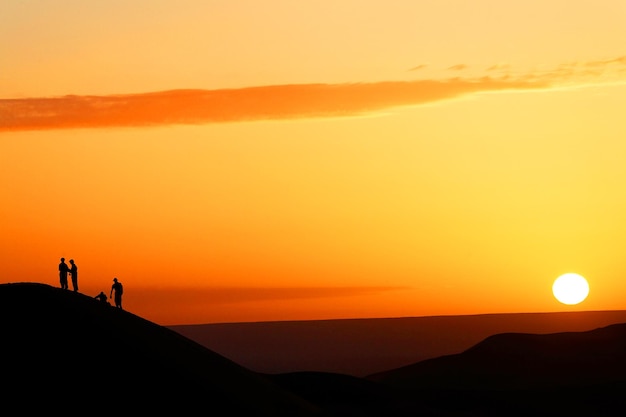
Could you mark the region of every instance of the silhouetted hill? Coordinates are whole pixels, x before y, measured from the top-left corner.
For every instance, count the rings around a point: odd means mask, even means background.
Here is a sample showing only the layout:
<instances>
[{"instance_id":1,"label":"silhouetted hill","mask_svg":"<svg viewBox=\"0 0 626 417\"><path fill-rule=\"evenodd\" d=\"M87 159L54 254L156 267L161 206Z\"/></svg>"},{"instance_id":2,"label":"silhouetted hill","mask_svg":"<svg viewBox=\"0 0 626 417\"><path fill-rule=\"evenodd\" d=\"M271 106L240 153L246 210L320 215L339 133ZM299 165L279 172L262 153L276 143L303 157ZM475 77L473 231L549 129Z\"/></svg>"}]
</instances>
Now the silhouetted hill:
<instances>
[{"instance_id":1,"label":"silhouetted hill","mask_svg":"<svg viewBox=\"0 0 626 417\"><path fill-rule=\"evenodd\" d=\"M49 412L60 415L97 414L148 415L152 413L177 415L252 416L321 416L318 408L279 387L268 379L239 365L175 332L82 294L36 283L0 284L0 317L2 366L2 407L19 415L38 415Z\"/></svg>"},{"instance_id":2,"label":"silhouetted hill","mask_svg":"<svg viewBox=\"0 0 626 417\"><path fill-rule=\"evenodd\" d=\"M462 388L509 389L550 388L558 386L591 385L626 380L626 324L616 324L584 332L566 332L542 335L534 334L511 333L494 335L461 353L427 360L397 369L371 375L368 379L407 386L425 388Z\"/></svg>"},{"instance_id":3,"label":"silhouetted hill","mask_svg":"<svg viewBox=\"0 0 626 417\"><path fill-rule=\"evenodd\" d=\"M566 332L542 335L532 334L500 334L492 336L461 353L427 360L396 369L370 375L366 379L415 393L421 400L422 405L436 408L446 412L458 411L462 415L547 416L622 416L626 411L626 324L617 324L583 332Z\"/></svg>"}]
</instances>

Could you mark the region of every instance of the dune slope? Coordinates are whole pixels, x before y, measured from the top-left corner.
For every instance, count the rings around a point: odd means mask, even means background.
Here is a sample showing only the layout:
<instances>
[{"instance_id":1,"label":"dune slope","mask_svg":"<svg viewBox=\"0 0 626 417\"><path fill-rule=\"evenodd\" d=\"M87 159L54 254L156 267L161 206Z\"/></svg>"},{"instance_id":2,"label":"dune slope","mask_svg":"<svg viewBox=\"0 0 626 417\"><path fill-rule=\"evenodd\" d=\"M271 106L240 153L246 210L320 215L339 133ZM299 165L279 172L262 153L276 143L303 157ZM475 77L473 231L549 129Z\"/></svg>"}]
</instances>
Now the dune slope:
<instances>
[{"instance_id":1,"label":"dune slope","mask_svg":"<svg viewBox=\"0 0 626 417\"><path fill-rule=\"evenodd\" d=\"M0 284L0 325L2 340L0 346L3 362L3 405L26 415L54 411L72 415L93 413L97 411L145 415L152 412L182 414L281 416L312 416L322 414L315 406L280 388L263 376L247 369L171 330L155 324L130 313L102 303L89 296L38 283Z\"/></svg>"}]
</instances>

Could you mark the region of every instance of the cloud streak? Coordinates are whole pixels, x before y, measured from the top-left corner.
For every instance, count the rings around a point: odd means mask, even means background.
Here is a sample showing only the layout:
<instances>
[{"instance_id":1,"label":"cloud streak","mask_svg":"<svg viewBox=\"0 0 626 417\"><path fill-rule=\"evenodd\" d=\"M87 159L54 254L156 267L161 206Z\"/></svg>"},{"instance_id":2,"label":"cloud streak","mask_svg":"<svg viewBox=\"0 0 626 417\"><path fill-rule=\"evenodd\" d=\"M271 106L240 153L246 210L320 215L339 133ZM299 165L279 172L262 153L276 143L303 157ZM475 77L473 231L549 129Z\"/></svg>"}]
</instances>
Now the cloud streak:
<instances>
[{"instance_id":1,"label":"cloud streak","mask_svg":"<svg viewBox=\"0 0 626 417\"><path fill-rule=\"evenodd\" d=\"M211 90L176 90L138 94L99 96L69 96L46 98L0 99L0 131L50 130L55 129L124 127L220 123L267 120L283 120L309 118L362 116L398 107L419 105L484 92L541 89L549 88L577 77L592 77L606 75L607 69L623 78L626 67L626 56L604 60L563 65L548 71L511 75L508 71L497 78L492 77L362 83L281 85ZM460 64L454 67L465 68Z\"/></svg>"},{"instance_id":2,"label":"cloud streak","mask_svg":"<svg viewBox=\"0 0 626 417\"><path fill-rule=\"evenodd\" d=\"M299 306L315 300L327 300L331 307L323 309L334 313L338 313L332 306L354 303L368 305L374 299L385 293L408 291L413 288L407 287L376 286L352 287L206 287L154 288L146 287L133 289L142 297L130 299L128 307L153 321L165 324L222 322L271 321L278 319L282 320L287 309L294 315ZM307 319L305 314L297 319Z\"/></svg>"},{"instance_id":3,"label":"cloud streak","mask_svg":"<svg viewBox=\"0 0 626 417\"><path fill-rule=\"evenodd\" d=\"M358 116L394 107L422 104L482 91L493 91L509 89L541 88L544 84L534 81L499 81L485 79L474 81L456 80L442 81L388 82L351 84L319 84L285 85L216 90L179 90L140 94L104 96L69 96L53 98L0 99L0 130L8 131L114 127L118 126L149 126L179 124L196 124L308 118Z\"/></svg>"},{"instance_id":4,"label":"cloud streak","mask_svg":"<svg viewBox=\"0 0 626 417\"><path fill-rule=\"evenodd\" d=\"M287 300L296 300L361 296L408 289L407 287L365 286L361 287L274 287L270 288L260 287L255 288L247 287L169 288L165 290L157 288L142 288L142 294L161 303L167 303L173 300L183 300L188 304L231 304Z\"/></svg>"}]
</instances>

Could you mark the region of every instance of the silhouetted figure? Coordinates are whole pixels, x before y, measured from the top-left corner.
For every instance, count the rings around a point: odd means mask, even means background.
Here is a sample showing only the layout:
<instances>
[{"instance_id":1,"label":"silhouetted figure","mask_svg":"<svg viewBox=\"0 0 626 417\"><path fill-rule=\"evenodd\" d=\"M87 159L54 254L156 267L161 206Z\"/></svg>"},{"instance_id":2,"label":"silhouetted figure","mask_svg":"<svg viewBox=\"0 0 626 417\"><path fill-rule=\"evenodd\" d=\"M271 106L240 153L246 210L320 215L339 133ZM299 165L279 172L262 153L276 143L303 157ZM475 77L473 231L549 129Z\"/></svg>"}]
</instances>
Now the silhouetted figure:
<instances>
[{"instance_id":1,"label":"silhouetted figure","mask_svg":"<svg viewBox=\"0 0 626 417\"><path fill-rule=\"evenodd\" d=\"M112 286L110 295L114 300L115 306L121 309L122 309L122 301L123 287L121 282L119 282L117 278L112 279L114 282ZM112 294L115 293L114 295Z\"/></svg>"},{"instance_id":2,"label":"silhouetted figure","mask_svg":"<svg viewBox=\"0 0 626 417\"><path fill-rule=\"evenodd\" d=\"M104 292L102 290L99 294L94 297L95 298L101 302L106 304L109 305L111 304L108 302L108 298Z\"/></svg>"},{"instance_id":3,"label":"silhouetted figure","mask_svg":"<svg viewBox=\"0 0 626 417\"><path fill-rule=\"evenodd\" d=\"M74 292L78 291L78 273L77 266L72 258L70 261L69 261L71 265L69 272L70 272Z\"/></svg>"},{"instance_id":4,"label":"silhouetted figure","mask_svg":"<svg viewBox=\"0 0 626 417\"><path fill-rule=\"evenodd\" d=\"M65 262L65 258L61 258L61 262L59 266L60 285L62 289L68 289L68 276L69 268L67 264Z\"/></svg>"}]
</instances>

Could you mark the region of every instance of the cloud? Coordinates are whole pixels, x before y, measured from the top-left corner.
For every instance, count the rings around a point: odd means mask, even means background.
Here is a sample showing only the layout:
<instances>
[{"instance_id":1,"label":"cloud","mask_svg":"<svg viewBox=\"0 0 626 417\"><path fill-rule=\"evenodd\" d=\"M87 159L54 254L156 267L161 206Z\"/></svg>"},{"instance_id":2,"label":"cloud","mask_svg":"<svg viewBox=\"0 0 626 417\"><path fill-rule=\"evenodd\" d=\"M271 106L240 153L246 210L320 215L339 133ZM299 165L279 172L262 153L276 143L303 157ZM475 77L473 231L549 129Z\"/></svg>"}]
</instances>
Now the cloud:
<instances>
[{"instance_id":1,"label":"cloud","mask_svg":"<svg viewBox=\"0 0 626 417\"><path fill-rule=\"evenodd\" d=\"M515 73L507 66L495 65L486 70L506 69L505 73L495 77L487 76L474 78L460 77L442 80L436 79L363 83L270 85L235 89L200 90L176 90L138 94L99 96L69 96L45 98L0 99L0 131L48 130L55 129L155 126L164 125L223 123L244 121L281 120L308 118L363 116L403 106L414 106L478 93L517 90L545 89L565 85L599 82L623 82L626 75L626 56L608 59L564 64L554 68ZM448 68L454 70L462 70L467 66L460 64Z\"/></svg>"},{"instance_id":2,"label":"cloud","mask_svg":"<svg viewBox=\"0 0 626 417\"><path fill-rule=\"evenodd\" d=\"M582 63L583 66L590 67L605 67L612 64L622 65L626 65L626 55L614 58L602 60L593 61L589 61Z\"/></svg>"},{"instance_id":3,"label":"cloud","mask_svg":"<svg viewBox=\"0 0 626 417\"><path fill-rule=\"evenodd\" d=\"M351 287L277 287L273 288L259 287L184 287L176 288L168 287L136 288L125 290L129 297L124 303L129 310L160 324L184 324L219 322L235 322L284 320L285 314L295 319L311 319L310 312L300 310L300 306L307 305L317 311L315 318L344 316L348 314L343 305L352 305L353 312L356 305L369 305L382 294L403 291L412 290L408 287L366 286L353 286Z\"/></svg>"},{"instance_id":4,"label":"cloud","mask_svg":"<svg viewBox=\"0 0 626 417\"><path fill-rule=\"evenodd\" d=\"M498 63L500 64L495 64L487 68L486 71L497 71L510 70L511 66L511 65L504 63Z\"/></svg>"},{"instance_id":5,"label":"cloud","mask_svg":"<svg viewBox=\"0 0 626 417\"><path fill-rule=\"evenodd\" d=\"M210 304L230 304L284 300L311 299L345 297L365 295L397 290L403 290L407 287L284 287L273 288L261 287L256 288L248 287L209 287L207 288L170 288L166 290L158 288L144 288L140 289L142 296L161 303L169 303L173 300L183 300L187 304L199 305Z\"/></svg>"},{"instance_id":6,"label":"cloud","mask_svg":"<svg viewBox=\"0 0 626 417\"><path fill-rule=\"evenodd\" d=\"M457 71L463 70L468 68L468 66L464 64L459 64L455 65L448 67L448 70L452 70Z\"/></svg>"},{"instance_id":7,"label":"cloud","mask_svg":"<svg viewBox=\"0 0 626 417\"><path fill-rule=\"evenodd\" d=\"M395 107L417 105L483 91L538 88L546 85L538 81L502 81L485 78L476 80L437 80L344 84L318 84L284 85L215 90L178 90L139 94L100 96L69 96L50 98L0 99L0 131L39 130L79 128L95 128L129 126L149 126L179 124L196 124L326 117L339 117L363 115Z\"/></svg>"}]
</instances>

